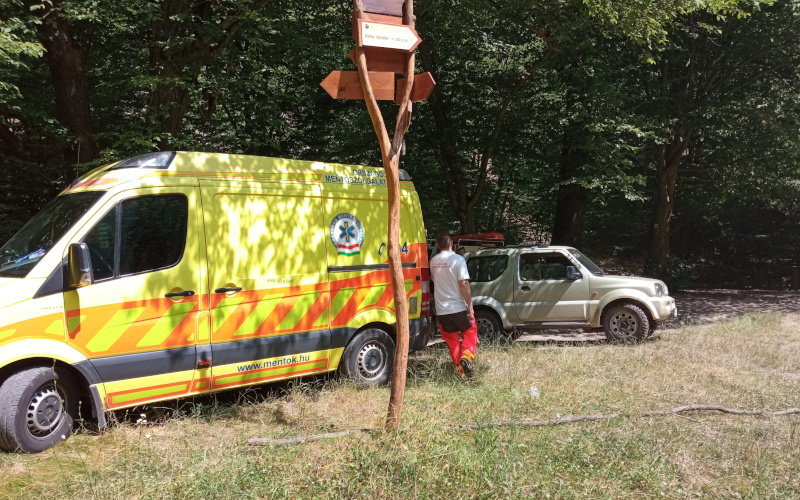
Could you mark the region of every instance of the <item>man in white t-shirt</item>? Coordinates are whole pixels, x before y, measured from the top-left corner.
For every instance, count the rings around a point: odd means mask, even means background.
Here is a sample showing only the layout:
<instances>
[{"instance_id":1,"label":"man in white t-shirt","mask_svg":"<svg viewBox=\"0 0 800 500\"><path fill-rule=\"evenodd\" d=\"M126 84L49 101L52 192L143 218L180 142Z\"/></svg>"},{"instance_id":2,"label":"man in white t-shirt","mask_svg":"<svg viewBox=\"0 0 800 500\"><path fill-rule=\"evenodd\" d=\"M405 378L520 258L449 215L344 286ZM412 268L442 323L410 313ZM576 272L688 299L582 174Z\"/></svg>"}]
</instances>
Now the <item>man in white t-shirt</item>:
<instances>
[{"instance_id":1,"label":"man in white t-shirt","mask_svg":"<svg viewBox=\"0 0 800 500\"><path fill-rule=\"evenodd\" d=\"M439 251L431 260L430 267L431 278L434 283L434 295L437 315L442 336L448 346L457 375L461 378L473 377L473 364L477 342L477 329L474 319L474 313L469 282L469 276L465 258L452 251L452 241L448 233L441 233L436 238Z\"/></svg>"}]
</instances>

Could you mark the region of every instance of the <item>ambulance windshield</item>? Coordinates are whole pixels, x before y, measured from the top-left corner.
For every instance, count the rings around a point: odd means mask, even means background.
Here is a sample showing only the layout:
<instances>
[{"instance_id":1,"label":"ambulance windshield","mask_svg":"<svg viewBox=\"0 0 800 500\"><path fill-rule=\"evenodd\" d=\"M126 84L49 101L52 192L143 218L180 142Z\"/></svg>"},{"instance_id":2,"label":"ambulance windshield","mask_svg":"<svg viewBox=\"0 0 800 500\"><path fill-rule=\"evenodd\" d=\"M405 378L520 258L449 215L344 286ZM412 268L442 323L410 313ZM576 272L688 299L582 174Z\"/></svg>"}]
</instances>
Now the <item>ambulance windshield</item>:
<instances>
[{"instance_id":1,"label":"ambulance windshield","mask_svg":"<svg viewBox=\"0 0 800 500\"><path fill-rule=\"evenodd\" d=\"M6 243L0 249L0 277L25 277L54 244L58 242L67 230L73 226L104 193L95 191L69 194L57 197L49 203Z\"/></svg>"}]
</instances>

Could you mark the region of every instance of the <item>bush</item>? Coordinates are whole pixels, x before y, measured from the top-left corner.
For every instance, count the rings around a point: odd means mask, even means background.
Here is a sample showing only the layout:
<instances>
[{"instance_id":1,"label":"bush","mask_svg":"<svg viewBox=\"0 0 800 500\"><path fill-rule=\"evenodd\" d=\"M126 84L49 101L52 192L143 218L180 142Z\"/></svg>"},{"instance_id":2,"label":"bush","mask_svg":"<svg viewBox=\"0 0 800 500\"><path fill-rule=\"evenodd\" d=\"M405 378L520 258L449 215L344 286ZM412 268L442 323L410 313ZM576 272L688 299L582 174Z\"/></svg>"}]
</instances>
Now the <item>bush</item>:
<instances>
[{"instance_id":1,"label":"bush","mask_svg":"<svg viewBox=\"0 0 800 500\"><path fill-rule=\"evenodd\" d=\"M682 290L688 288L697 278L697 273L689 265L686 260L676 257L672 257L662 266L658 277L665 282L670 290Z\"/></svg>"}]
</instances>

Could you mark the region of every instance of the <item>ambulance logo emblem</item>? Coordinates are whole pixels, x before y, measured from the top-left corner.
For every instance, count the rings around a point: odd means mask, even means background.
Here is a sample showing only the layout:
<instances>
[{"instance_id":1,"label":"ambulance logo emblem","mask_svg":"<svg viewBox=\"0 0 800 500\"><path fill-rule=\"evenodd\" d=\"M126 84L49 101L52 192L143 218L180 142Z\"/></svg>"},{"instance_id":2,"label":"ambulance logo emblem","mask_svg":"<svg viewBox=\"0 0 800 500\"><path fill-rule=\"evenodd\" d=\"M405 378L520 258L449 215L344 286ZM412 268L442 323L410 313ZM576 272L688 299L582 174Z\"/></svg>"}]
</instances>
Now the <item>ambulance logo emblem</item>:
<instances>
[{"instance_id":1,"label":"ambulance logo emblem","mask_svg":"<svg viewBox=\"0 0 800 500\"><path fill-rule=\"evenodd\" d=\"M347 255L349 256L359 254L364 238L364 229L361 223L354 215L347 213L342 213L333 218L330 228L330 237L333 244L337 249L339 255Z\"/></svg>"}]
</instances>

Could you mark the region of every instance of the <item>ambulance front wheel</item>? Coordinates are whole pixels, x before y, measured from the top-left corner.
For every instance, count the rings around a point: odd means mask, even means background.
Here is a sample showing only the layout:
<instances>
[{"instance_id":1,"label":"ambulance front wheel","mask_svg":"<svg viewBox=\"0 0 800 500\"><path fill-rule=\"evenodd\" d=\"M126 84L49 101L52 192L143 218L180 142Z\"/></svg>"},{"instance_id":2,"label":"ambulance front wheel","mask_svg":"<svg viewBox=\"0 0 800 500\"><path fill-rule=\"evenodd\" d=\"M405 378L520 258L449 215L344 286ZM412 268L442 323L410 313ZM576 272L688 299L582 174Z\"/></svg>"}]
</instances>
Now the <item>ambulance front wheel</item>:
<instances>
[{"instance_id":1,"label":"ambulance front wheel","mask_svg":"<svg viewBox=\"0 0 800 500\"><path fill-rule=\"evenodd\" d=\"M376 328L371 328L358 333L352 340L345 350L342 359L342 367L344 375L362 385L377 386L383 386L388 384L392 376L395 348L395 344L391 337L384 331Z\"/></svg>"},{"instance_id":2,"label":"ambulance front wheel","mask_svg":"<svg viewBox=\"0 0 800 500\"><path fill-rule=\"evenodd\" d=\"M21 370L8 377L0 386L0 449L10 452L37 453L45 450L70 435L74 418L78 411L78 400L75 382L72 376L62 369L51 367L38 367Z\"/></svg>"}]
</instances>

